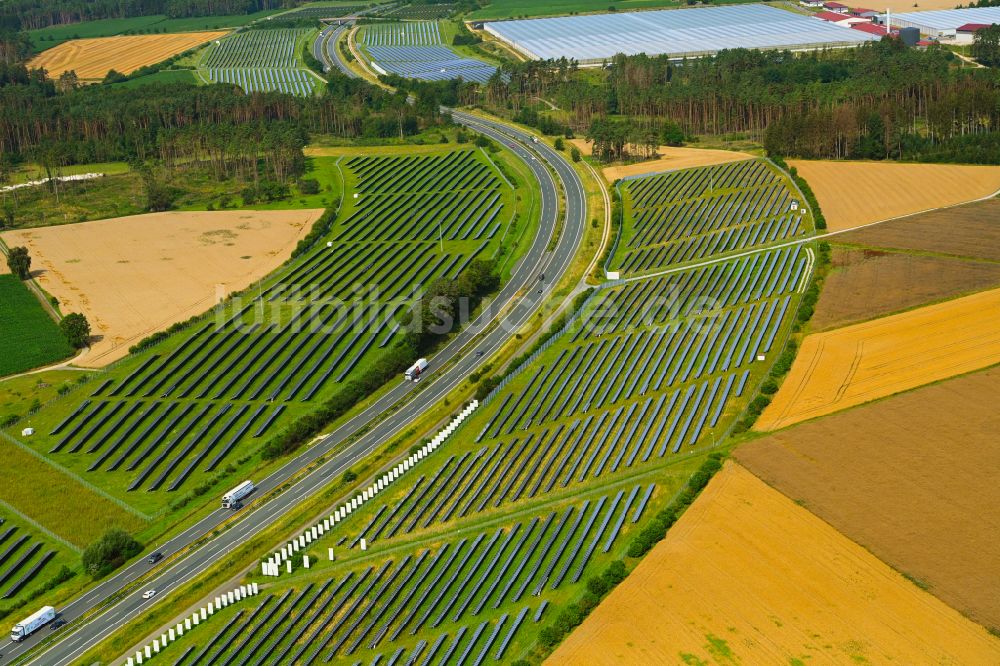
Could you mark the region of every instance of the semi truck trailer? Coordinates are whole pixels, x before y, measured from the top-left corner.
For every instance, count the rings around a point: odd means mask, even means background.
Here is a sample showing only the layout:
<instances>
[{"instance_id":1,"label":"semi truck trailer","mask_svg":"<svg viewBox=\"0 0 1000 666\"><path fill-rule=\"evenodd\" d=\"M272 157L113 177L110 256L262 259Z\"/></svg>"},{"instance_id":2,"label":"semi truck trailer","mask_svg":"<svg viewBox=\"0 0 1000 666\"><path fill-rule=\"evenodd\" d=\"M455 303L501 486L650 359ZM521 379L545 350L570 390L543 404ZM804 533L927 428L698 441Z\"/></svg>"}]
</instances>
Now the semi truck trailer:
<instances>
[{"instance_id":1,"label":"semi truck trailer","mask_svg":"<svg viewBox=\"0 0 1000 666\"><path fill-rule=\"evenodd\" d=\"M427 368L429 364L426 358L420 358L412 366L405 371L405 378L410 381L414 381L418 379L423 371Z\"/></svg>"},{"instance_id":2,"label":"semi truck trailer","mask_svg":"<svg viewBox=\"0 0 1000 666\"><path fill-rule=\"evenodd\" d=\"M241 501L255 490L255 486L252 481L248 480L243 482L225 494L222 499L222 507L227 509L234 508L239 508Z\"/></svg>"},{"instance_id":3,"label":"semi truck trailer","mask_svg":"<svg viewBox=\"0 0 1000 666\"><path fill-rule=\"evenodd\" d=\"M55 609L49 605L40 610L13 626L11 633L11 640L17 642L22 640L55 619L56 615Z\"/></svg>"}]
</instances>

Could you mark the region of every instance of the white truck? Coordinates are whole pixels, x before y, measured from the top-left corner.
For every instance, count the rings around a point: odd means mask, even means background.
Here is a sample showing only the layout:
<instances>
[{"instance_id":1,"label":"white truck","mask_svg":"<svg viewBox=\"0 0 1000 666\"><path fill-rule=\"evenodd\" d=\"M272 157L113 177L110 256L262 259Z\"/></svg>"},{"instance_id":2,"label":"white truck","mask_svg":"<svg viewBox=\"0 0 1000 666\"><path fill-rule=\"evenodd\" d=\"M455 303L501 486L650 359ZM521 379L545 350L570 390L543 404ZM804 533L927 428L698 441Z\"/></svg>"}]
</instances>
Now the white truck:
<instances>
[{"instance_id":1,"label":"white truck","mask_svg":"<svg viewBox=\"0 0 1000 666\"><path fill-rule=\"evenodd\" d=\"M255 486L252 481L248 480L243 482L225 494L222 499L222 507L228 509L235 509L241 507L241 500L248 496L255 490Z\"/></svg>"},{"instance_id":2,"label":"white truck","mask_svg":"<svg viewBox=\"0 0 1000 666\"><path fill-rule=\"evenodd\" d=\"M426 358L420 358L412 366L405 371L405 380L414 381L418 379L423 371L427 368L429 364Z\"/></svg>"},{"instance_id":3,"label":"white truck","mask_svg":"<svg viewBox=\"0 0 1000 666\"><path fill-rule=\"evenodd\" d=\"M14 625L11 632L11 640L17 642L22 640L31 634L55 619L56 615L56 611L52 606L47 606Z\"/></svg>"}]
</instances>

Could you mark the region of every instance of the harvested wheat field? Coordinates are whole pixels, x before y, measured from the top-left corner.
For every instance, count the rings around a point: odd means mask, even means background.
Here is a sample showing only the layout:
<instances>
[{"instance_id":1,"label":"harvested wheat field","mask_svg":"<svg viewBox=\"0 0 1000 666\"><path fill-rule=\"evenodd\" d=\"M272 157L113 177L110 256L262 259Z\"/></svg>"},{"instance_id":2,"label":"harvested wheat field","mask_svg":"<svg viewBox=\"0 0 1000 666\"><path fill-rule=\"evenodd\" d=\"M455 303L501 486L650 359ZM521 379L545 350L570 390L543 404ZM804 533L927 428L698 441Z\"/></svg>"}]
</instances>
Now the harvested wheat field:
<instances>
[{"instance_id":1,"label":"harvested wheat field","mask_svg":"<svg viewBox=\"0 0 1000 666\"><path fill-rule=\"evenodd\" d=\"M123 74L127 74L139 68L160 62L174 55L225 36L227 31L198 32L152 35L136 35L72 40L44 51L29 62L28 66L32 68L44 68L50 77L55 78L67 71L74 70L80 80L101 80L112 69Z\"/></svg>"},{"instance_id":2,"label":"harvested wheat field","mask_svg":"<svg viewBox=\"0 0 1000 666\"><path fill-rule=\"evenodd\" d=\"M620 166L614 166L601 169L609 183L625 177L643 175L681 169L719 164L753 158L750 154L734 151L681 147L659 146L657 150L658 159ZM575 139L570 142L582 151L581 152L589 156L593 151L592 143L582 139Z\"/></svg>"},{"instance_id":3,"label":"harvested wheat field","mask_svg":"<svg viewBox=\"0 0 1000 666\"><path fill-rule=\"evenodd\" d=\"M996 261L1000 261L1000 200L995 198L891 221L836 236L836 243L875 247L886 247Z\"/></svg>"},{"instance_id":4,"label":"harvested wheat field","mask_svg":"<svg viewBox=\"0 0 1000 666\"><path fill-rule=\"evenodd\" d=\"M1000 629L1000 525L1000 413L1000 368L990 368L769 435L739 448L734 455L754 473L901 572L925 584L934 595L985 626Z\"/></svg>"},{"instance_id":5,"label":"harvested wheat field","mask_svg":"<svg viewBox=\"0 0 1000 666\"><path fill-rule=\"evenodd\" d=\"M770 431L960 374L983 368L1000 362L1000 288L859 324L807 336L786 379L753 428L759 431Z\"/></svg>"},{"instance_id":6,"label":"harvested wheat field","mask_svg":"<svg viewBox=\"0 0 1000 666\"><path fill-rule=\"evenodd\" d=\"M1000 166L978 166L865 162L790 160L789 165L794 166L814 191L827 222L829 231L841 231L888 219L958 204L989 196L1000 190Z\"/></svg>"},{"instance_id":7,"label":"harvested wheat field","mask_svg":"<svg viewBox=\"0 0 1000 666\"><path fill-rule=\"evenodd\" d=\"M921 589L836 530L736 464L729 461L658 545L642 560L632 574L608 596L553 654L548 664L797 664L810 663L987 664L1000 662L1000 641Z\"/></svg>"},{"instance_id":8,"label":"harvested wheat field","mask_svg":"<svg viewBox=\"0 0 1000 666\"><path fill-rule=\"evenodd\" d=\"M101 367L127 354L128 347L154 332L208 310L224 294L242 289L280 266L323 211L321 209L275 211L166 212L3 233L2 238L9 245L27 245L43 288L58 299L63 312L84 312L99 339L77 364L89 367Z\"/></svg>"},{"instance_id":9,"label":"harvested wheat field","mask_svg":"<svg viewBox=\"0 0 1000 666\"><path fill-rule=\"evenodd\" d=\"M1000 263L967 260L955 258L903 252L835 246L832 252L832 270L826 278L810 324L814 330L827 330L947 299L1000 286Z\"/></svg>"}]
</instances>

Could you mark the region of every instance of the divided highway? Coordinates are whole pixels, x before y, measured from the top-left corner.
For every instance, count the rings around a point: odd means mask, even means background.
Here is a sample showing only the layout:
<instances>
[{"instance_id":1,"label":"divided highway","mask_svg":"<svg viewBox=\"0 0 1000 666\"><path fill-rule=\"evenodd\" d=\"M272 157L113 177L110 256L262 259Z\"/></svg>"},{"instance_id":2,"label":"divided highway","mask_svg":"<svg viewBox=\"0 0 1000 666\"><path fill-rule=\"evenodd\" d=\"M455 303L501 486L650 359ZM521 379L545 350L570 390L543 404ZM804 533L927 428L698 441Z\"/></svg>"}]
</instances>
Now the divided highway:
<instances>
[{"instance_id":1,"label":"divided highway","mask_svg":"<svg viewBox=\"0 0 1000 666\"><path fill-rule=\"evenodd\" d=\"M491 306L431 358L431 366L420 384L401 381L374 404L258 482L258 497L263 498L324 456L327 460L266 503L259 500L238 513L235 521L217 537L171 560L173 556L205 537L234 516L229 510L217 509L187 531L156 547L167 558L158 564L137 561L59 610L69 624L58 630L57 638L26 657L26 653L53 635L46 627L21 643L0 644L0 664L19 663L58 666L74 663L91 647L159 602L163 596L200 574L222 556L281 519L305 499L317 493L333 479L406 430L417 416L438 407L442 399L506 343L509 337L538 311L548 294L569 267L580 244L586 218L586 197L581 179L564 157L543 143L534 143L528 133L454 110L452 119L507 146L528 165L541 186L541 222L533 244ZM559 180L565 195L564 225L556 246L549 252L550 237L559 229ZM152 575L142 588L125 591L132 582L147 574ZM335 42L329 35L316 43L333 53ZM159 593L152 599L142 599L142 591L152 587ZM82 616L95 609L93 616L82 621ZM105 600L121 595L118 600L105 604ZM334 52L333 62L342 64Z\"/></svg>"}]
</instances>

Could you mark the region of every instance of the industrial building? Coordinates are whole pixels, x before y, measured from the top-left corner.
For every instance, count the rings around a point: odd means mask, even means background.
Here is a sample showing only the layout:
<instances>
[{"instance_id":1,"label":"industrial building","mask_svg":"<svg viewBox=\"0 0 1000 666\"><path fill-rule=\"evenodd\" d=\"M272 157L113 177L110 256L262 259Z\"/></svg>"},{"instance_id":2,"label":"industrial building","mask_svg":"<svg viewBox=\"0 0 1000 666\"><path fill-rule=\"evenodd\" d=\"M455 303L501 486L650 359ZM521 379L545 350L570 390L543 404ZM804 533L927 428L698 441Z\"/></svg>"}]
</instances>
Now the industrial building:
<instances>
[{"instance_id":1,"label":"industrial building","mask_svg":"<svg viewBox=\"0 0 1000 666\"><path fill-rule=\"evenodd\" d=\"M918 29L922 35L942 40L956 40L958 29L969 24L1000 24L1000 7L981 7L973 8L902 13L893 13L890 19L892 26L900 28L912 27Z\"/></svg>"},{"instance_id":2,"label":"industrial building","mask_svg":"<svg viewBox=\"0 0 1000 666\"><path fill-rule=\"evenodd\" d=\"M617 54L667 55L674 59L711 55L721 50L739 48L801 51L825 48L853 47L865 42L877 40L877 36L825 21L764 5L741 5L685 9L611 13L562 17L486 22L485 30L532 59L572 59L584 66L601 64Z\"/></svg>"}]
</instances>

